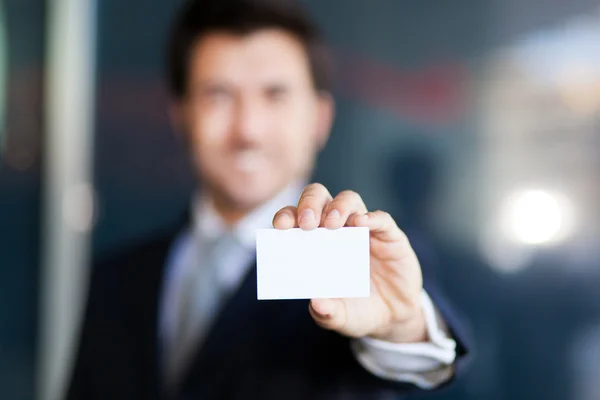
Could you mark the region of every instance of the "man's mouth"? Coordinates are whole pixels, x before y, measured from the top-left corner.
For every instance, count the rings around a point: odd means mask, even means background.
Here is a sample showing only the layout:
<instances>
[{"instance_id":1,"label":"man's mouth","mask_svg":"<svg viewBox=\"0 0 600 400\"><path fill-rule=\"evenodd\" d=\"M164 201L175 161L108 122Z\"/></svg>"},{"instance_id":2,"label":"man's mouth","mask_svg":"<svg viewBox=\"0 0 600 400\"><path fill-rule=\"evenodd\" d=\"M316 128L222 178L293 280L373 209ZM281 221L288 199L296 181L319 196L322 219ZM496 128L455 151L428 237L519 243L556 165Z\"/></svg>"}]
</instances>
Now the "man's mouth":
<instances>
[{"instance_id":1,"label":"man's mouth","mask_svg":"<svg viewBox=\"0 0 600 400\"><path fill-rule=\"evenodd\" d=\"M266 164L266 158L260 153L256 151L240 151L234 155L233 160L234 165L237 170L244 173L251 173L256 172L264 168Z\"/></svg>"}]
</instances>

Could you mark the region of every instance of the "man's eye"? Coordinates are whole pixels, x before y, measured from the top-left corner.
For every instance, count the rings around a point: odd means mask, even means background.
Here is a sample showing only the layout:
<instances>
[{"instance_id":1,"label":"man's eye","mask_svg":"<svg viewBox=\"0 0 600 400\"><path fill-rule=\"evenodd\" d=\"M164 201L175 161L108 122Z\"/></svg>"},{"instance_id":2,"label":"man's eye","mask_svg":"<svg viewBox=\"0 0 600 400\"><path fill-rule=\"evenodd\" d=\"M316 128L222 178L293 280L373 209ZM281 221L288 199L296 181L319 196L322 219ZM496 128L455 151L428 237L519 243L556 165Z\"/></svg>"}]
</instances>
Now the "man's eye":
<instances>
[{"instance_id":1,"label":"man's eye","mask_svg":"<svg viewBox=\"0 0 600 400\"><path fill-rule=\"evenodd\" d=\"M207 91L205 96L211 99L226 99L230 97L230 93L227 90L219 88L220 89L212 89Z\"/></svg>"},{"instance_id":2,"label":"man's eye","mask_svg":"<svg viewBox=\"0 0 600 400\"><path fill-rule=\"evenodd\" d=\"M270 88L266 90L266 95L269 100L274 101L281 101L285 99L287 97L288 93L287 89L280 87L273 87L275 88Z\"/></svg>"},{"instance_id":3,"label":"man's eye","mask_svg":"<svg viewBox=\"0 0 600 400\"><path fill-rule=\"evenodd\" d=\"M217 102L228 101L232 96L231 91L224 87L218 86L210 87L205 88L202 92L202 100L209 102Z\"/></svg>"}]
</instances>

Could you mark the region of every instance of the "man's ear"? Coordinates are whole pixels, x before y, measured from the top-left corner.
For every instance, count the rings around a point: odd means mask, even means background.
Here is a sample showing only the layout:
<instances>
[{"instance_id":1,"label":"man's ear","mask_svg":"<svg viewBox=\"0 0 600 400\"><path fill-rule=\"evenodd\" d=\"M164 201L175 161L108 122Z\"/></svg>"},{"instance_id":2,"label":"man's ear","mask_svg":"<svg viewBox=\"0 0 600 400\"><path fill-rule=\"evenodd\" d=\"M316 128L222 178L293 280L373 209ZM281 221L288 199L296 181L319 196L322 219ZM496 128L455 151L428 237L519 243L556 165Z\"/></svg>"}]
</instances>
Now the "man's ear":
<instances>
[{"instance_id":1,"label":"man's ear","mask_svg":"<svg viewBox=\"0 0 600 400\"><path fill-rule=\"evenodd\" d=\"M329 138L332 127L335 114L335 103L331 93L323 91L318 94L319 98L318 102L317 141L320 152L325 146Z\"/></svg>"}]
</instances>

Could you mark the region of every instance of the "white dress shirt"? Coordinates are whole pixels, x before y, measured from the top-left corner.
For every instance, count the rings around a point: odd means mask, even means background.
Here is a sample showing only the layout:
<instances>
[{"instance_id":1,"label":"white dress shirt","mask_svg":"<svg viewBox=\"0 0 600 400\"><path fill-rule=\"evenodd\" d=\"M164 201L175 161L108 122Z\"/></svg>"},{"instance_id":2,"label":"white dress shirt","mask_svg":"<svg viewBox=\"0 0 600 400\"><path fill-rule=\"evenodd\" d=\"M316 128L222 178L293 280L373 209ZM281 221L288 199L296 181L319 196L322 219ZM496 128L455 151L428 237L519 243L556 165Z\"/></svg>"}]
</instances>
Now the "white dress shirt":
<instances>
[{"instance_id":1,"label":"white dress shirt","mask_svg":"<svg viewBox=\"0 0 600 400\"><path fill-rule=\"evenodd\" d=\"M453 364L456 354L456 342L448 337L447 330L442 319L425 291L422 291L422 305L426 319L429 341L420 343L392 343L365 337L352 341L352 350L359 363L368 371L383 378L412 383L424 389L431 389L450 379L453 373ZM203 256L196 251L200 244L215 239L229 229L205 198L199 197L193 202L193 226L180 235L173 246L168 259L160 310L159 328L162 343L167 352L174 338L179 297L184 281L190 277L194 268L203 263ZM255 256L255 233L257 229L272 227L272 220L275 213L286 205L296 204L305 185L297 184L289 186L272 199L245 217L234 226L231 232L237 241L228 244L228 249L222 253L216 273L218 288L224 295L234 292L240 284ZM203 338L211 326L212 317L202 319L205 321L198 331L197 343L201 347Z\"/></svg>"}]
</instances>

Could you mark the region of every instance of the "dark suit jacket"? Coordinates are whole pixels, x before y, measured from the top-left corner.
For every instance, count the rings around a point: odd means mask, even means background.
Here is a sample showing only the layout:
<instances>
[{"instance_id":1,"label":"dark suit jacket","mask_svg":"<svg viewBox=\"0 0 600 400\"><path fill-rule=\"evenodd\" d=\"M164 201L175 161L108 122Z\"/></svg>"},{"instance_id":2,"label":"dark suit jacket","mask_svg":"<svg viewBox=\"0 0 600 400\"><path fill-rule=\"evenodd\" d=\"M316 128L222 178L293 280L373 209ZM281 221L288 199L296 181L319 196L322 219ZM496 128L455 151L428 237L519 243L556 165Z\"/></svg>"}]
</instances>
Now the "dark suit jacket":
<instances>
[{"instance_id":1,"label":"dark suit jacket","mask_svg":"<svg viewBox=\"0 0 600 400\"><path fill-rule=\"evenodd\" d=\"M308 301L256 301L256 269L252 268L240 288L226 304L193 362L176 398L181 399L271 399L275 400L314 399L398 399L416 389L412 386L377 378L362 368L352 355L347 337L317 327L308 314ZM130 248L114 258L94 267L76 363L68 393L68 400L116 400L157 399L166 397L161 381L160 342L158 336L158 312L164 271L170 246L176 236L172 233ZM458 357L463 358L466 353L465 345L446 304L426 279L426 289L446 318L458 343Z\"/></svg>"}]
</instances>

